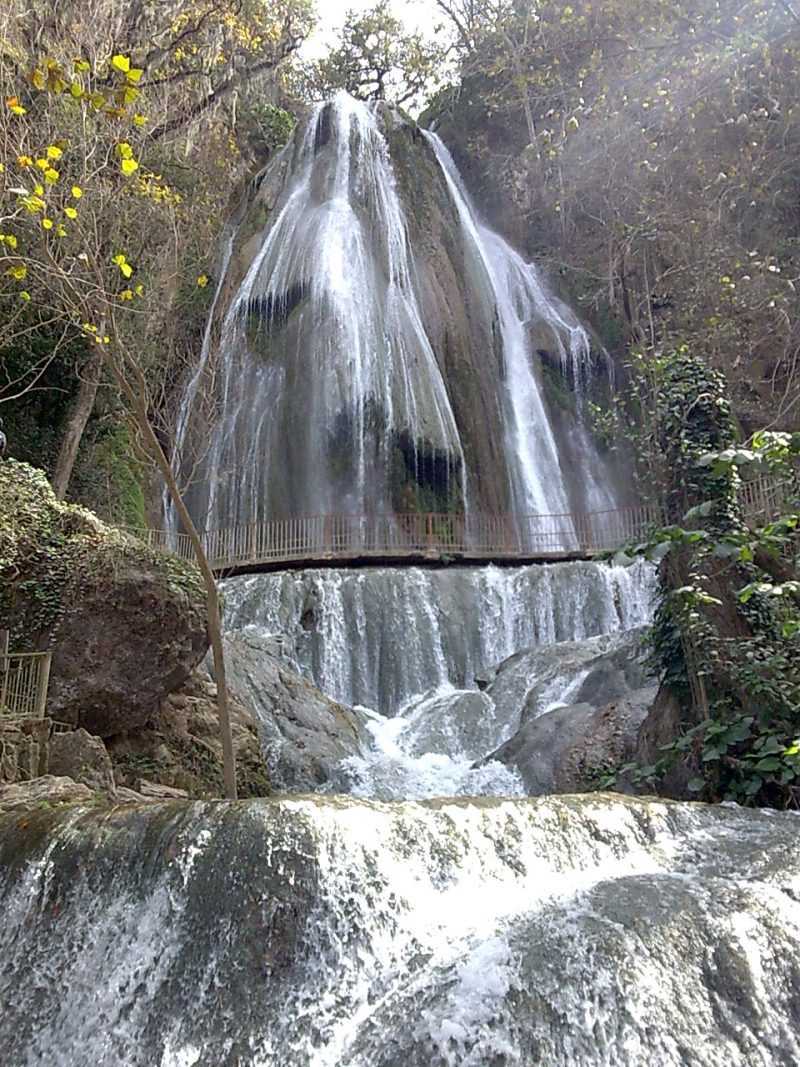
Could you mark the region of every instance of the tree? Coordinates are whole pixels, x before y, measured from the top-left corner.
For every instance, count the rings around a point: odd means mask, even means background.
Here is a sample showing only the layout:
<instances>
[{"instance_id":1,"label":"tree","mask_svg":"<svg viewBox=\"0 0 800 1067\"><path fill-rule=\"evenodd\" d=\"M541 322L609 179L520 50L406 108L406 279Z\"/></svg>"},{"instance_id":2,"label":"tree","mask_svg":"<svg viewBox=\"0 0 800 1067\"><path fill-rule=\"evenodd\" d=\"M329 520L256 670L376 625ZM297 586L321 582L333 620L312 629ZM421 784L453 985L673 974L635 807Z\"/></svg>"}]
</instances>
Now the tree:
<instances>
[{"instance_id":1,"label":"tree","mask_svg":"<svg viewBox=\"0 0 800 1067\"><path fill-rule=\"evenodd\" d=\"M7 287L3 298L14 308L36 307L40 315L58 320L83 338L90 353L89 395L75 419L84 422L96 390L101 367L107 370L139 431L147 453L164 479L192 544L206 588L208 625L217 684L226 796L236 798L236 782L222 641L219 596L202 541L183 502L182 493L149 417L148 386L142 363L126 340L125 319L133 316L144 287L135 280L135 264L121 243L129 207L139 195L159 206L170 204L171 190L141 164L135 132L143 126L134 108L142 73L125 54L115 53L108 64L95 72L85 59L76 61L71 72L51 58L30 73L31 85L47 101L45 142L32 140L42 134L42 123L32 128L27 121L28 108L17 94L5 98L1 197L3 201L0 267ZM0 342L18 335L20 314L13 311L0 326ZM115 209L122 226L119 235L99 225ZM68 434L67 446L72 452L76 446Z\"/></svg>"},{"instance_id":2,"label":"tree","mask_svg":"<svg viewBox=\"0 0 800 1067\"><path fill-rule=\"evenodd\" d=\"M125 287L138 314L127 317L123 327L147 369L175 381L199 332L203 301L186 302L181 260L205 258L227 209L231 181L250 167L249 153L266 138L272 145L278 132L250 125L237 140L237 114L250 115L249 99L269 79L274 80L312 25L309 0L176 0L161 4L66 0L55 6L35 0L11 0L0 19L0 100L15 103L0 107L0 192L41 185L48 205L63 212L57 220L41 213L45 209L29 199L27 220L19 200L3 197L0 229L14 221L10 241L22 240L21 224L37 235L39 251L79 252L104 262L114 281L113 250L124 247L136 267L135 284ZM0 386L0 403L13 403L17 411L25 389L58 388L53 398L60 412L61 449L50 465L57 491L65 494L97 395L105 397L99 360L72 321L64 322L62 296L48 285L41 268L48 257L34 256L25 285L10 272L26 266L13 258L18 250L6 241L0 248L6 272L0 275L0 303L8 326L0 334L0 346L14 370ZM39 145L63 152L64 165L53 159L49 179L37 166ZM61 376L52 367L69 353L76 383L65 395ZM59 192L91 181L91 194L79 202L59 199ZM24 363L24 348L42 348L46 338L49 353ZM73 255L70 277L73 282L86 266ZM180 297L184 315L170 313L173 300ZM114 55L125 58L127 70L113 66ZM202 122L205 137L198 145L194 132ZM34 295L27 304L19 304L19 292ZM138 166L145 153L151 167ZM114 157L118 167L105 166ZM54 223L51 231L36 229Z\"/></svg>"},{"instance_id":3,"label":"tree","mask_svg":"<svg viewBox=\"0 0 800 1067\"><path fill-rule=\"evenodd\" d=\"M400 106L426 90L435 80L446 51L438 44L425 41L419 33L408 33L399 19L392 15L387 0L381 0L374 8L363 14L350 11L345 20L339 44L323 59L305 69L306 90L313 98L322 99L337 90L345 90L356 98L384 100Z\"/></svg>"}]
</instances>

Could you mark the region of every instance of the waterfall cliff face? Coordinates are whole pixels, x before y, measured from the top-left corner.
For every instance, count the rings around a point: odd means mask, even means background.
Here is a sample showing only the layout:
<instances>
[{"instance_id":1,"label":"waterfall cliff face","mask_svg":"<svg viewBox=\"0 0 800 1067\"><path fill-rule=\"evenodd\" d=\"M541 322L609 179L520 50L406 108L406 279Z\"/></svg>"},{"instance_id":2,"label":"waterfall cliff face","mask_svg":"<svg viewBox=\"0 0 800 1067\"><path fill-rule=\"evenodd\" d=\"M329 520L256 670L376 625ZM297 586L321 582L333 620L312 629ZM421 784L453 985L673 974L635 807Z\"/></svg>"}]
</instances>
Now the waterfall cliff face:
<instances>
[{"instance_id":1,"label":"waterfall cliff face","mask_svg":"<svg viewBox=\"0 0 800 1067\"><path fill-rule=\"evenodd\" d=\"M0 824L0 1005L0 1043L4 1063L18 1067L485 1067L796 1067L800 1054L796 1022L800 920L797 816L606 797L383 805L338 798L184 805L30 815L23 832L12 819Z\"/></svg>"},{"instance_id":2,"label":"waterfall cliff face","mask_svg":"<svg viewBox=\"0 0 800 1067\"><path fill-rule=\"evenodd\" d=\"M465 688L474 686L476 678L521 649L639 627L649 622L654 580L651 569L643 564L632 568L577 562L546 566L511 567L385 568L309 570L234 578L225 583L226 629L254 626L266 634L287 634L293 655L323 692L344 703L364 705L385 715L394 715L414 696L445 686Z\"/></svg>"},{"instance_id":3,"label":"waterfall cliff face","mask_svg":"<svg viewBox=\"0 0 800 1067\"><path fill-rule=\"evenodd\" d=\"M200 367L187 387L179 422L178 459L198 525L211 530L282 515L414 511L476 511L555 514L615 506L610 480L582 421L580 394L591 360L588 336L569 310L547 293L536 272L499 237L480 224L443 144L386 108L370 108L343 94L317 109L261 180L226 254ZM543 394L544 359L575 407L570 434L559 434Z\"/></svg>"}]
</instances>

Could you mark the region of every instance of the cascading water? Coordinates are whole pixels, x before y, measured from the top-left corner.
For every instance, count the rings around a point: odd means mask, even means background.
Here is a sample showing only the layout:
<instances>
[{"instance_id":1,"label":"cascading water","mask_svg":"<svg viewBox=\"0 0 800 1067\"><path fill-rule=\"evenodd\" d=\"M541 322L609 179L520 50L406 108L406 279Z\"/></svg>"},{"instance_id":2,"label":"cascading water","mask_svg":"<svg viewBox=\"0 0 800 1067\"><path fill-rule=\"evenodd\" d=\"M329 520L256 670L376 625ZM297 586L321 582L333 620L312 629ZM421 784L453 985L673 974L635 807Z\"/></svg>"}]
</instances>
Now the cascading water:
<instances>
[{"instance_id":1,"label":"cascading water","mask_svg":"<svg viewBox=\"0 0 800 1067\"><path fill-rule=\"evenodd\" d=\"M366 709L350 713L315 693L321 711L355 735L364 715L376 742L371 751L341 762L332 788L381 799L451 795L457 799L383 803L321 794L234 803L179 802L0 813L0 1060L16 1067L648 1067L797 1067L800 925L797 815L599 795L526 799L517 772L485 758L518 726L520 705L534 718L585 695L594 654L613 647L624 657L635 647L627 631L649 621L652 569L575 561L546 567L324 570L233 578L224 584L227 629L278 635L271 682L297 704L312 687L289 669L294 660L328 694ZM282 179L269 220L248 244L235 234L226 253L199 366L188 386L178 428L181 467L198 524L213 527L297 512L454 509L592 511L617 501L576 405L566 441L544 393L531 332L544 326L576 392L586 376L587 336L568 311L543 291L535 270L478 220L444 147L394 116L340 97L314 115L262 182ZM262 660L242 658L244 682L259 682L267 646L253 642ZM288 734L301 749L310 735L292 720Z\"/></svg>"},{"instance_id":2,"label":"cascading water","mask_svg":"<svg viewBox=\"0 0 800 1067\"><path fill-rule=\"evenodd\" d=\"M517 459L511 466L514 481L513 504L517 514L565 514L571 511L556 441L535 374L529 330L532 324L545 325L554 341L564 374L571 375L579 403L584 381L591 362L591 348L587 332L566 307L546 292L534 264L527 264L507 242L479 221L447 147L434 133L425 132L444 173L456 208L471 262L477 266L476 288L497 312L506 367L505 386L506 428L509 452ZM587 509L601 511L615 507L615 496L607 478L598 477L596 449L590 442L579 419L574 430L581 433L582 458L581 469L586 485Z\"/></svg>"},{"instance_id":3,"label":"cascading water","mask_svg":"<svg viewBox=\"0 0 800 1067\"><path fill-rule=\"evenodd\" d=\"M271 188L280 181L261 233L242 220L212 309L213 351L207 345L184 397L176 462L191 483L188 497L199 528L217 529L284 515L468 510L525 514L561 514L615 507L616 495L580 415L580 396L590 359L588 335L565 306L546 292L536 272L496 234L478 222L447 151L434 135L424 135L387 108L371 108L342 94L318 109L261 181ZM567 441L557 439L536 366L544 343L563 372L564 390L574 389L576 416Z\"/></svg>"},{"instance_id":4,"label":"cascading water","mask_svg":"<svg viewBox=\"0 0 800 1067\"><path fill-rule=\"evenodd\" d=\"M124 808L109 813L45 811L0 823L0 1006L2 1062L18 1067L457 1067L795 1067L800 1060L797 1020L800 921L797 816L600 796L529 800L387 805L321 798Z\"/></svg>"},{"instance_id":5,"label":"cascading water","mask_svg":"<svg viewBox=\"0 0 800 1067\"><path fill-rule=\"evenodd\" d=\"M348 705L365 705L385 715L394 715L414 696L448 685L462 688L474 685L475 679L521 649L645 626L650 618L653 583L652 569L641 563L633 568L577 562L545 566L511 567L385 568L309 570L234 578L225 582L226 628L233 630L252 625L264 633L288 635L294 656L317 686L330 696Z\"/></svg>"}]
</instances>

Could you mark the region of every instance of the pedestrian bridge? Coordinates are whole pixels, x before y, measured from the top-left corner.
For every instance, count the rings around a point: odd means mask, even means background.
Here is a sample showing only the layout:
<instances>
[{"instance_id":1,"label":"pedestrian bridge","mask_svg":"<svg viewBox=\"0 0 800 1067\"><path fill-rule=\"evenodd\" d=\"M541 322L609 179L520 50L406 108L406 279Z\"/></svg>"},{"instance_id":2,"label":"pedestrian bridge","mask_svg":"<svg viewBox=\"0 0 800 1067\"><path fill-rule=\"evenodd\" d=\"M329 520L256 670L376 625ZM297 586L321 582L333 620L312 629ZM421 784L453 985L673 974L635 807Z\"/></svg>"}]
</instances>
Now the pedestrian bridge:
<instances>
[{"instance_id":1,"label":"pedestrian bridge","mask_svg":"<svg viewBox=\"0 0 800 1067\"><path fill-rule=\"evenodd\" d=\"M515 564L592 558L645 538L650 530L664 521L663 509L657 505L640 506L576 514L539 515L509 515L429 513L302 516L251 523L202 533L202 541L212 569L219 576L291 568L422 563L482 563ZM189 535L152 530L129 530L152 546L170 551L187 560L196 558Z\"/></svg>"}]
</instances>

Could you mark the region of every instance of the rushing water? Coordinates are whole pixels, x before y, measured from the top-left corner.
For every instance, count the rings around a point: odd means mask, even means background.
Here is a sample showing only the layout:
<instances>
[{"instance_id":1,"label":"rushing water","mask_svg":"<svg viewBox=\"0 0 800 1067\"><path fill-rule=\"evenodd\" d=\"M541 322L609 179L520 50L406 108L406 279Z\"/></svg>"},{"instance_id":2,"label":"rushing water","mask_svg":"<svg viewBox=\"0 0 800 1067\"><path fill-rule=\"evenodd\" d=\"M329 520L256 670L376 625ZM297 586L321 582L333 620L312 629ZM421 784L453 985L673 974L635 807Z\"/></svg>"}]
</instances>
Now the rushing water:
<instances>
[{"instance_id":1,"label":"rushing water","mask_svg":"<svg viewBox=\"0 0 800 1067\"><path fill-rule=\"evenodd\" d=\"M414 696L447 685L463 688L474 685L475 678L521 649L634 628L649 622L653 585L652 571L644 564L628 568L599 563L577 562L543 566L512 567L382 568L308 570L234 578L225 583L226 625L230 630L253 624L265 633L288 634L296 659L324 692L343 703L364 705L385 714L394 714Z\"/></svg>"},{"instance_id":2,"label":"rushing water","mask_svg":"<svg viewBox=\"0 0 800 1067\"><path fill-rule=\"evenodd\" d=\"M359 709L373 738L372 750L343 763L330 787L356 794L40 811L0 816L0 1061L13 1067L601 1067L795 1067L800 1061L800 867L797 816L607 796L523 799L521 781L503 765L481 762L518 722L500 709L501 688L515 710L533 694L536 715L579 691L592 655L573 655L570 675L537 650L483 691L485 675L522 649L621 633L649 621L653 581L649 568L569 563L543 567L323 570L235 578L225 583L226 627L282 636L280 646L324 692ZM463 510L482 498L475 451L427 316L423 258L408 237L417 204L404 200L389 145L388 114L340 96L315 112L279 161L288 177L240 284L232 285L237 236L228 242L200 362L188 385L178 427L181 467L200 526L229 526L269 514L396 509L398 451L418 482ZM546 293L535 270L481 223L441 142L414 136L437 162L471 314L498 343L470 355L489 362L498 418L481 429L501 442L509 500L517 510L567 511L577 483L585 509L607 507L615 498L579 417L572 428L571 473L540 392L531 328L544 322L556 340L565 376L580 394L588 361L587 336L569 311Z\"/></svg>"},{"instance_id":3,"label":"rushing water","mask_svg":"<svg viewBox=\"0 0 800 1067\"><path fill-rule=\"evenodd\" d=\"M213 529L280 515L389 512L414 508L464 511L474 507L549 514L614 507L615 495L581 418L576 416L569 456L560 452L541 391L534 334L543 328L579 398L590 355L587 333L563 304L548 294L537 273L503 239L478 222L447 151L436 136L392 138L403 122L388 109L374 109L339 93L331 103L319 106L275 164L286 180L241 281L234 287L226 273L240 270L240 255L227 250L199 366L188 383L181 409L177 451L198 526ZM418 217L435 209L453 233L446 265L432 258ZM411 166L429 167L432 188L422 192L399 182L395 152L411 155ZM432 303L430 274L451 271L450 288ZM577 454L581 470L568 495L566 463L574 465Z\"/></svg>"},{"instance_id":4,"label":"rushing water","mask_svg":"<svg viewBox=\"0 0 800 1067\"><path fill-rule=\"evenodd\" d=\"M327 798L185 805L27 816L24 833L13 819L0 824L0 1005L2 1062L18 1067L470 1067L795 1067L800 1058L796 1011L800 989L800 877L796 816L607 797L385 805Z\"/></svg>"}]
</instances>

